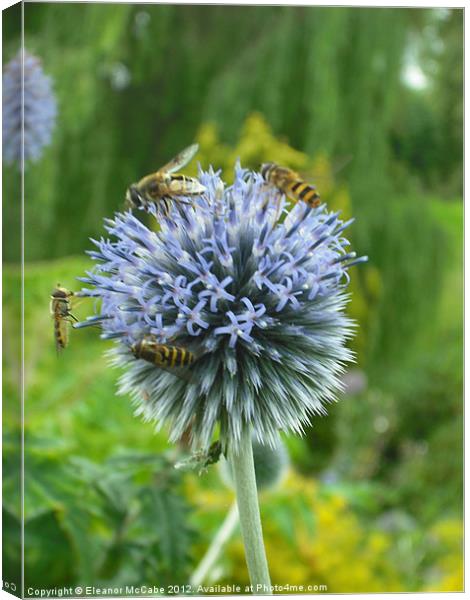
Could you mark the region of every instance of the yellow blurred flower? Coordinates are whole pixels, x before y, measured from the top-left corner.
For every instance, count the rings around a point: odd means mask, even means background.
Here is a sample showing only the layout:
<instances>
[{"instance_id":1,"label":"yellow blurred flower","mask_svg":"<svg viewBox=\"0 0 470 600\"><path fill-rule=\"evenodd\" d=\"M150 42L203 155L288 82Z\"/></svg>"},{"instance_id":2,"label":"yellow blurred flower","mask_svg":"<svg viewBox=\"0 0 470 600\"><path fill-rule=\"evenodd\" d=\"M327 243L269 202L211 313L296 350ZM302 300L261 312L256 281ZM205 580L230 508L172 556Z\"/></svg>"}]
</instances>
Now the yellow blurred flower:
<instances>
[{"instance_id":1,"label":"yellow blurred flower","mask_svg":"<svg viewBox=\"0 0 470 600\"><path fill-rule=\"evenodd\" d=\"M440 550L437 562L432 566L433 582L426 581L417 590L411 590L404 578L401 561L393 553L394 538L392 533L371 528L360 520L346 499L340 494L326 494L322 485L291 470L281 489L261 494L261 507L264 536L273 584L297 586L326 585L329 593L352 593L414 591L457 591L463 590L462 527L460 520L446 520L439 523L431 530L430 535L433 545ZM214 520L221 523L234 496L227 489L215 487L200 489L203 480L195 477L190 479L187 489L192 498L198 498L201 516L211 523L208 540L215 533ZM219 579L221 583L248 584L243 544L236 531L219 560Z\"/></svg>"}]
</instances>

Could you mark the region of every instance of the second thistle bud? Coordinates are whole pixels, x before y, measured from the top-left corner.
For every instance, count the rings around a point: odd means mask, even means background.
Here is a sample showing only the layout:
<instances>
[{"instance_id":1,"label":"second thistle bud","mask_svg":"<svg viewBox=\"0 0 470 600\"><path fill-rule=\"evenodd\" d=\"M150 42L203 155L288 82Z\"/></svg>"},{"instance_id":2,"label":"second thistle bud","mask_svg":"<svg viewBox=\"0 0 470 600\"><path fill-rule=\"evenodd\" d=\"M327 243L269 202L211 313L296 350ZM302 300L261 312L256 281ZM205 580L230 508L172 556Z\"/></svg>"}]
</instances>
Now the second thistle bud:
<instances>
[{"instance_id":1,"label":"second thistle bud","mask_svg":"<svg viewBox=\"0 0 470 600\"><path fill-rule=\"evenodd\" d=\"M286 473L289 465L289 459L287 451L283 442L279 439L277 444L274 448L268 445L265 445L253 439L252 444L257 487L259 491L275 487L280 484ZM230 465L224 458L220 462L220 473L223 480L228 486L232 487L232 477Z\"/></svg>"}]
</instances>

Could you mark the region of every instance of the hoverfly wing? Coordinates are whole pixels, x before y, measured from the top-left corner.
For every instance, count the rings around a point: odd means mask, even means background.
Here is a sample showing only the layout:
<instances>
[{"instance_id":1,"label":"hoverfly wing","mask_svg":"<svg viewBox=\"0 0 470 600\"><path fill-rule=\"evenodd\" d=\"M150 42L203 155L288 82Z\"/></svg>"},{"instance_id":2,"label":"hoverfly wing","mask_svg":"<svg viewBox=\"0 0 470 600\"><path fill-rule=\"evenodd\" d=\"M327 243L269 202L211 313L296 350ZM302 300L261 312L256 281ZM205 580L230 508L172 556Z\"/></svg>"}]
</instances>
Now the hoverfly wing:
<instances>
[{"instance_id":1,"label":"hoverfly wing","mask_svg":"<svg viewBox=\"0 0 470 600\"><path fill-rule=\"evenodd\" d=\"M333 160L330 164L329 172L326 174L321 174L314 168L310 171L302 171L300 175L301 178L307 181L312 181L319 182L321 186L321 184L332 180L334 183L336 180L336 175L339 173L351 163L353 159L353 155L351 154L349 155L341 156Z\"/></svg>"},{"instance_id":2,"label":"hoverfly wing","mask_svg":"<svg viewBox=\"0 0 470 600\"><path fill-rule=\"evenodd\" d=\"M333 161L332 168L332 174L335 175L344 169L348 164L352 162L353 158L353 154L349 154L337 158L337 159Z\"/></svg>"},{"instance_id":3,"label":"hoverfly wing","mask_svg":"<svg viewBox=\"0 0 470 600\"><path fill-rule=\"evenodd\" d=\"M165 172L170 174L175 172L183 168L190 162L197 152L200 146L196 143L191 145L180 152L170 161L165 165L159 169L159 172Z\"/></svg>"},{"instance_id":4,"label":"hoverfly wing","mask_svg":"<svg viewBox=\"0 0 470 600\"><path fill-rule=\"evenodd\" d=\"M172 368L161 365L155 365L157 369L161 369L182 380L190 384L193 380L193 374L189 371L187 367L172 367Z\"/></svg>"}]
</instances>

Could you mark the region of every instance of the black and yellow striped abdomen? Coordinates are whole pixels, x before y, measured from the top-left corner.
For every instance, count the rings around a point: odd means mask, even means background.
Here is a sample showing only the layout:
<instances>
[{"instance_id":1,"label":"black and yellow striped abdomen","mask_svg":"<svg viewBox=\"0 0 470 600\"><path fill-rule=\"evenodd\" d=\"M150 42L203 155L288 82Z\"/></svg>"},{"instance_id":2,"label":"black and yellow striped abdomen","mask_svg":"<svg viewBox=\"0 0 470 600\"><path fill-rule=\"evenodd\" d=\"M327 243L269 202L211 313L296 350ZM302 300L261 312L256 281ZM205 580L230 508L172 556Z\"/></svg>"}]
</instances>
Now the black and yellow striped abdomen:
<instances>
[{"instance_id":1,"label":"black and yellow striped abdomen","mask_svg":"<svg viewBox=\"0 0 470 600\"><path fill-rule=\"evenodd\" d=\"M292 183L289 183L286 191L288 195L292 195L296 199L305 202L315 209L320 203L320 197L315 188L315 187L301 180L297 180Z\"/></svg>"},{"instance_id":2,"label":"black and yellow striped abdomen","mask_svg":"<svg viewBox=\"0 0 470 600\"><path fill-rule=\"evenodd\" d=\"M261 173L265 181L279 189L281 192L297 201L303 201L313 208L318 207L321 201L320 196L314 186L306 182L294 171L285 167L282 167L274 163L267 163L262 165L261 169Z\"/></svg>"},{"instance_id":3,"label":"black and yellow striped abdomen","mask_svg":"<svg viewBox=\"0 0 470 600\"><path fill-rule=\"evenodd\" d=\"M64 349L67 345L68 341L67 322L61 317L54 317L54 336L56 344L56 348L59 350Z\"/></svg>"},{"instance_id":4,"label":"black and yellow striped abdomen","mask_svg":"<svg viewBox=\"0 0 470 600\"><path fill-rule=\"evenodd\" d=\"M188 350L180 347L158 343L151 335L137 342L132 347L132 351L136 358L142 359L158 367L175 368L190 366L194 361L194 354Z\"/></svg>"}]
</instances>

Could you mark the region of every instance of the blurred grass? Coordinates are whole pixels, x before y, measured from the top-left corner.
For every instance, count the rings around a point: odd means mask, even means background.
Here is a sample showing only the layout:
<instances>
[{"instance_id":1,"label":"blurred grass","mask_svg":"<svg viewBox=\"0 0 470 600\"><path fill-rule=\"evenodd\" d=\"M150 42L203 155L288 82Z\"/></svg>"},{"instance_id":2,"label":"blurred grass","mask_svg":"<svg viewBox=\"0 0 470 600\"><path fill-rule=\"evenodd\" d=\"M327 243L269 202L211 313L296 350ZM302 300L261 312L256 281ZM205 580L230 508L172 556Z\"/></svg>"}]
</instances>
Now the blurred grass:
<instances>
[{"instance_id":1,"label":"blurred grass","mask_svg":"<svg viewBox=\"0 0 470 600\"><path fill-rule=\"evenodd\" d=\"M459 199L452 202L443 202L436 198L431 202L432 212L435 217L442 225L446 232L449 241L447 269L439 309L439 321L444 330L461 329L463 314L463 237L464 233L463 206Z\"/></svg>"}]
</instances>

